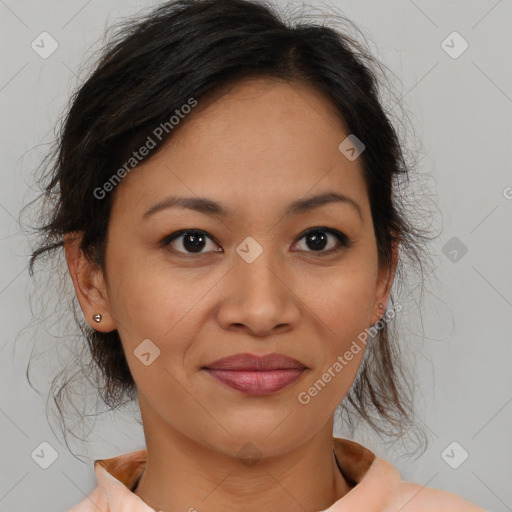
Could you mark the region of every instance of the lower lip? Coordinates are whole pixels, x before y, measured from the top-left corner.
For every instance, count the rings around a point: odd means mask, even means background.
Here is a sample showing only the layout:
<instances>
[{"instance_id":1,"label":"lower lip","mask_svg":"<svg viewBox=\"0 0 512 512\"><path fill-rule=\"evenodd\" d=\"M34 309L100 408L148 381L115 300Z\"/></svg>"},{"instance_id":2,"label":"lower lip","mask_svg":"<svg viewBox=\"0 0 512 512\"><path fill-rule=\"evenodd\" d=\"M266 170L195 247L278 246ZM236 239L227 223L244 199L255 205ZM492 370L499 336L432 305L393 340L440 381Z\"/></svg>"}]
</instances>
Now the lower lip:
<instances>
[{"instance_id":1,"label":"lower lip","mask_svg":"<svg viewBox=\"0 0 512 512\"><path fill-rule=\"evenodd\" d=\"M206 368L204 370L216 379L230 387L247 394L252 395L267 395L280 390L296 381L305 369L283 369L267 371L222 370Z\"/></svg>"}]
</instances>

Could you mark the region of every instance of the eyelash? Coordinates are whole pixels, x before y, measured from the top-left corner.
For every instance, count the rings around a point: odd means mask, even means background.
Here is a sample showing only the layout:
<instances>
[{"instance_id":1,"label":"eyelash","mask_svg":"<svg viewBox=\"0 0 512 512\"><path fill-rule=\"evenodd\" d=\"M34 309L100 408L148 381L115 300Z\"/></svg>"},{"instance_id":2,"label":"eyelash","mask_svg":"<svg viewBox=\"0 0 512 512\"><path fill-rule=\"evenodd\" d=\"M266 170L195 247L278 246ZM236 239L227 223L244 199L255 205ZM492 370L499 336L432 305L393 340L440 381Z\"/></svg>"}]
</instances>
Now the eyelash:
<instances>
[{"instance_id":1,"label":"eyelash","mask_svg":"<svg viewBox=\"0 0 512 512\"><path fill-rule=\"evenodd\" d=\"M341 232L337 230L325 227L315 227L307 230L298 237L298 242L311 233L318 232L324 232L333 235L338 241L340 245L339 246L329 250L311 251L306 251L304 252L312 253L321 257L330 255L343 249L347 249L352 246L352 241L345 235ZM181 230L166 236L159 244L162 247L167 247L176 239L186 234L193 234L202 235L216 243L218 245L216 241L203 230L195 229L188 229L186 230ZM196 255L203 255L209 252L201 252L197 253L177 251L173 249L173 251L185 257L193 257ZM209 251L212 252L221 252L219 251Z\"/></svg>"}]
</instances>

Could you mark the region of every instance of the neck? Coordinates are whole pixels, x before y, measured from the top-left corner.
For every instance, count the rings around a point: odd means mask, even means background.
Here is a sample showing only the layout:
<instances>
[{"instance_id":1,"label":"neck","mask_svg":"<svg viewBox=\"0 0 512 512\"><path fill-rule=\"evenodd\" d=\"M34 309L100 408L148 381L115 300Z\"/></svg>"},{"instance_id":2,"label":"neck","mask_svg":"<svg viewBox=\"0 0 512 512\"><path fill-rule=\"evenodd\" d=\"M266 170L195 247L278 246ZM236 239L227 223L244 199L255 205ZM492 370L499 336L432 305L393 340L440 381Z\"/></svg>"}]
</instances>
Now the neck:
<instances>
[{"instance_id":1,"label":"neck","mask_svg":"<svg viewBox=\"0 0 512 512\"><path fill-rule=\"evenodd\" d=\"M134 493L153 509L171 512L179 510L209 512L218 512L239 507L246 512L260 512L263 508L269 512L286 510L292 512L316 511L324 510L346 494L351 488L338 468L332 449L332 420L305 443L283 454L260 459L256 462L241 461L239 457L227 455L184 436L180 432L166 430L165 436L146 436L147 452L147 463L138 485Z\"/></svg>"}]
</instances>

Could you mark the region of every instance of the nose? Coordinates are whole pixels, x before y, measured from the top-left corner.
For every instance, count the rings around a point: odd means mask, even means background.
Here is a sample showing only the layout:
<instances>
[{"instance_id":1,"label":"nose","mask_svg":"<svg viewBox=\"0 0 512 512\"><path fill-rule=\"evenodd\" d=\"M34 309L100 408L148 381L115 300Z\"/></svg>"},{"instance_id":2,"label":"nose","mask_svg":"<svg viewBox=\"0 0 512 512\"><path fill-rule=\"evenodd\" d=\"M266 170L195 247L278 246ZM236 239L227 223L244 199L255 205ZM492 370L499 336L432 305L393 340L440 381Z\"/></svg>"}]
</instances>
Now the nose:
<instances>
[{"instance_id":1,"label":"nose","mask_svg":"<svg viewBox=\"0 0 512 512\"><path fill-rule=\"evenodd\" d=\"M217 307L217 319L222 328L229 330L235 330L259 337L269 336L278 332L285 332L296 327L300 320L300 300L293 290L293 280L290 270L278 265L268 250L263 252L254 262L249 263L235 254L232 268L225 280L221 299Z\"/></svg>"}]
</instances>

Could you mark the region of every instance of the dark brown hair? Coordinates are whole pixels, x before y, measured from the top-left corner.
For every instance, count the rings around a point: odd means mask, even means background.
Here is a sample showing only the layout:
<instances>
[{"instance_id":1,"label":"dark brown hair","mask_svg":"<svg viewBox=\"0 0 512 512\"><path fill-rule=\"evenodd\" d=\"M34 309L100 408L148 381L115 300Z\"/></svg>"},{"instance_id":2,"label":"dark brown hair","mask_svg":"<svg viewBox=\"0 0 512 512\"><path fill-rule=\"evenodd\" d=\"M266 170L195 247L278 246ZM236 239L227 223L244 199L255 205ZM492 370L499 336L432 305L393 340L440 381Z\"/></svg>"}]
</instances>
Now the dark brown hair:
<instances>
[{"instance_id":1,"label":"dark brown hair","mask_svg":"<svg viewBox=\"0 0 512 512\"><path fill-rule=\"evenodd\" d=\"M75 93L61 125L58 140L44 163L41 217L38 227L39 241L30 258L30 269L32 276L36 260L62 251L64 234L82 232L81 251L103 268L106 236L114 191L99 200L94 193L144 144L149 135L192 97L201 104L211 94L242 79L259 76L312 85L330 98L342 123L366 145L360 157L369 196L380 265L390 265L392 244L398 242L400 249L395 281L398 287L405 279L405 261L422 276L426 259L425 244L429 239L427 230L413 225L406 214L402 188L412 172L390 113L382 109L378 77L384 66L357 39L326 24L285 21L269 3L244 0L178 0L166 3L147 14L123 23L104 47L102 54L90 75ZM389 320L368 345L358 376L339 409L354 432L355 420L364 420L378 433L397 438L416 428L413 409L412 379L402 364L395 323ZM83 320L75 296L70 300L81 335L81 347L87 341L91 364L80 371L90 373L104 403L113 410L126 398L130 401L136 397L136 387L126 361L117 331L106 333L96 332ZM72 379L59 386L54 399L61 413L62 394ZM338 15L330 18L354 28L353 23ZM159 149L173 134L169 130L157 143ZM81 350L81 360L87 355Z\"/></svg>"}]
</instances>

